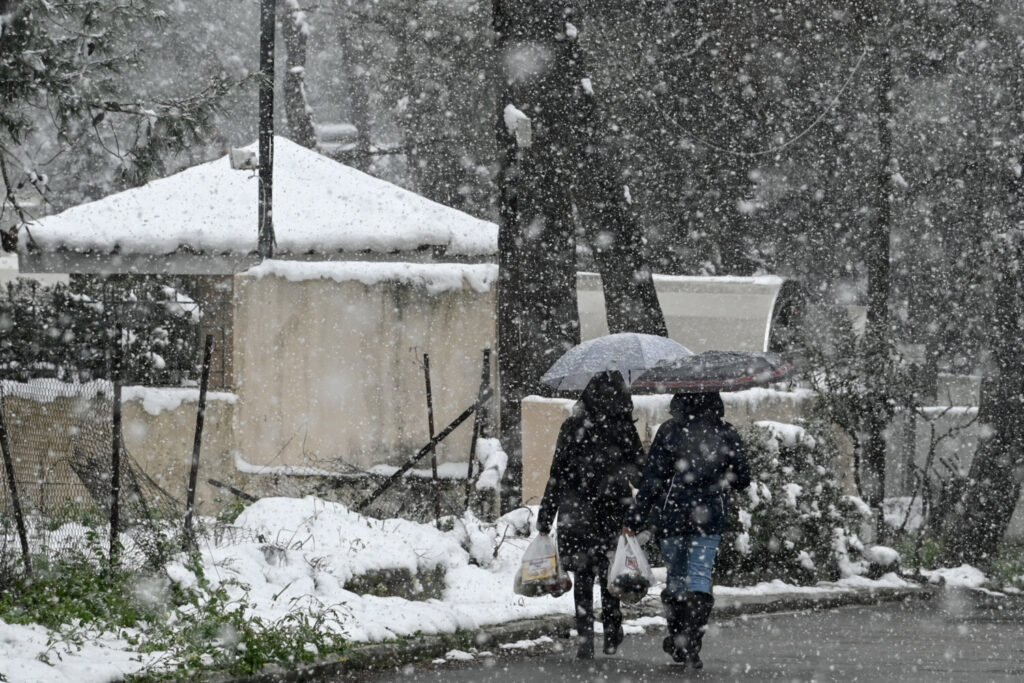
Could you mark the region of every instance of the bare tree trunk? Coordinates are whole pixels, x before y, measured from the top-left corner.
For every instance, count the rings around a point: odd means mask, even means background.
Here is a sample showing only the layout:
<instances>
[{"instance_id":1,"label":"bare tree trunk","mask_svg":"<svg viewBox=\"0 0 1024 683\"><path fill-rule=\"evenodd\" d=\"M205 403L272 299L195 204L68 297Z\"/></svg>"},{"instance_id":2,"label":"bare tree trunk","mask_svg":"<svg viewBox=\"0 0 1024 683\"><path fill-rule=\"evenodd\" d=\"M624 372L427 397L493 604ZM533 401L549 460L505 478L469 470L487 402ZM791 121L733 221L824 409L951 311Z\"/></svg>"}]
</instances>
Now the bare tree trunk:
<instances>
[{"instance_id":1,"label":"bare tree trunk","mask_svg":"<svg viewBox=\"0 0 1024 683\"><path fill-rule=\"evenodd\" d=\"M371 159L371 129L366 71L361 63L350 35L348 26L343 23L338 30L338 41L341 48L343 64L348 85L351 123L356 127L356 150L348 163L360 170L366 171L369 167Z\"/></svg>"},{"instance_id":2,"label":"bare tree trunk","mask_svg":"<svg viewBox=\"0 0 1024 683\"><path fill-rule=\"evenodd\" d=\"M987 569L1002 540L1020 497L1024 468L1024 366L1024 340L1021 336L1018 322L1024 314L1024 297L1021 290L1021 259L1024 254L1018 234L1000 246L994 267L999 269L994 295L995 304L991 331L993 368L984 383L979 414L980 421L991 428L991 435L980 444L970 468L966 486L960 499L947 518L943 561L947 566L967 563Z\"/></svg>"},{"instance_id":3,"label":"bare tree trunk","mask_svg":"<svg viewBox=\"0 0 1024 683\"><path fill-rule=\"evenodd\" d=\"M305 147L313 149L316 145L316 138L311 109L306 97L304 81L307 52L308 27L305 14L298 5L298 0L280 0L278 6L282 22L282 31L286 52L286 71L284 81L284 104L288 127L292 140Z\"/></svg>"},{"instance_id":4,"label":"bare tree trunk","mask_svg":"<svg viewBox=\"0 0 1024 683\"><path fill-rule=\"evenodd\" d=\"M589 77L587 57L573 31L571 41L575 51L572 61L578 105L574 113L577 129L574 139L577 146L576 158L578 166L574 188L574 202L581 219L601 277L606 309L607 324L610 332L636 332L667 336L667 328L654 286L651 268L645 259L642 231L633 209L628 187L618 179L609 144L611 134L602 116L592 81Z\"/></svg>"},{"instance_id":5,"label":"bare tree trunk","mask_svg":"<svg viewBox=\"0 0 1024 683\"><path fill-rule=\"evenodd\" d=\"M502 442L509 456L503 505L517 507L521 498L522 463L519 404L526 394L544 391L539 380L544 371L566 350L580 341L575 282L575 240L570 189L573 180L571 112L575 104L571 74L572 47L566 37L567 5L539 0L493 0L496 54L499 64L498 135L501 197L499 239L498 336L502 408Z\"/></svg>"},{"instance_id":6,"label":"bare tree trunk","mask_svg":"<svg viewBox=\"0 0 1024 683\"><path fill-rule=\"evenodd\" d=\"M892 360L891 353L889 298L890 286L890 244L893 158L892 139L893 112L892 97L893 84L891 51L887 45L882 45L879 57L879 73L877 83L877 127L879 139L879 169L876 181L876 215L867 241L868 297L867 323L865 338L865 381L868 387L865 421L866 437L864 462L869 473L868 502L876 516L877 531L880 537L884 530L882 507L885 489L886 446L884 432L891 418L887 381Z\"/></svg>"}]
</instances>

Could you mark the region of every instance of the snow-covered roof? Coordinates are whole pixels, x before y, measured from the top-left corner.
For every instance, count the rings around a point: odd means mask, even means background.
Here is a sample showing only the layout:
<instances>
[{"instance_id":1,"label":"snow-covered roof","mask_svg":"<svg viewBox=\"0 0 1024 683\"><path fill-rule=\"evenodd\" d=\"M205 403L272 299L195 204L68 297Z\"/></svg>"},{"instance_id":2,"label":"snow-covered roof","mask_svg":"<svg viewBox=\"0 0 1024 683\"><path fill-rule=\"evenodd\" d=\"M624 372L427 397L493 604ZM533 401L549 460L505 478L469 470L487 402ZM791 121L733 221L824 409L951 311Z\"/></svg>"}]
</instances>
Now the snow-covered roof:
<instances>
[{"instance_id":1,"label":"snow-covered roof","mask_svg":"<svg viewBox=\"0 0 1024 683\"><path fill-rule=\"evenodd\" d=\"M303 255L318 254L328 257L339 252L392 253L434 247L446 256L480 258L497 253L497 226L344 165L284 138L276 137L274 153L273 216L277 254ZM186 169L177 174L43 218L27 226L40 253L62 252L154 257L182 252L212 255L251 254L256 251L258 179L255 172L231 169L228 156ZM31 254L26 234L21 236L22 254Z\"/></svg>"}]
</instances>

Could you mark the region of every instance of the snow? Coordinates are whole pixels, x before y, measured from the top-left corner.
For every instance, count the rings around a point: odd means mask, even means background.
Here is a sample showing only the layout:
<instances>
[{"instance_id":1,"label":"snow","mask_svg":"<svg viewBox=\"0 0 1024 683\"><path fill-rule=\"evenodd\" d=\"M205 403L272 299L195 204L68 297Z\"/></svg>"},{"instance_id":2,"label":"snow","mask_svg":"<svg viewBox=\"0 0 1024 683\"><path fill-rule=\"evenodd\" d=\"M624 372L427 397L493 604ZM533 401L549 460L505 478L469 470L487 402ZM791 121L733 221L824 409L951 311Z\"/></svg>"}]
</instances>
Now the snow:
<instances>
[{"instance_id":1,"label":"snow","mask_svg":"<svg viewBox=\"0 0 1024 683\"><path fill-rule=\"evenodd\" d=\"M871 563L884 567L889 567L898 565L900 558L899 552L890 547L878 545L867 548L864 552L864 557Z\"/></svg>"},{"instance_id":2,"label":"snow","mask_svg":"<svg viewBox=\"0 0 1024 683\"><path fill-rule=\"evenodd\" d=\"M509 134L515 136L518 146L522 148L527 148L531 146L532 142L532 123L529 117L523 112L512 104L508 104L503 111L503 120Z\"/></svg>"},{"instance_id":3,"label":"snow","mask_svg":"<svg viewBox=\"0 0 1024 683\"><path fill-rule=\"evenodd\" d=\"M495 438L487 439L478 439L475 448L475 456L481 467L480 473L475 486L477 490L498 490L508 462L508 456L504 451L499 440Z\"/></svg>"},{"instance_id":4,"label":"snow","mask_svg":"<svg viewBox=\"0 0 1024 683\"><path fill-rule=\"evenodd\" d=\"M767 444L770 450L777 453L780 447L794 448L799 445L804 445L813 449L816 445L816 440L802 426L767 420L754 422L756 426L766 429L769 433Z\"/></svg>"},{"instance_id":5,"label":"snow","mask_svg":"<svg viewBox=\"0 0 1024 683\"><path fill-rule=\"evenodd\" d=\"M351 261L319 262L267 260L244 273L253 278L275 277L294 282L318 280L329 280L340 283L349 282L359 282L369 287L384 282L393 282L423 287L432 294L460 290L467 286L481 293L489 291L497 278L497 266L492 264L373 262Z\"/></svg>"},{"instance_id":6,"label":"snow","mask_svg":"<svg viewBox=\"0 0 1024 683\"><path fill-rule=\"evenodd\" d=\"M136 386L127 386L122 388L122 403L137 401L142 403L143 409L148 413L155 416L178 409L182 403L198 403L200 391L198 388L179 388ZM208 391L206 395L207 401L218 401L233 404L237 404L237 395L229 392L212 392Z\"/></svg>"},{"instance_id":7,"label":"snow","mask_svg":"<svg viewBox=\"0 0 1024 683\"><path fill-rule=\"evenodd\" d=\"M126 649L124 641L108 635L86 638L79 648L66 653L61 646L51 647L49 631L41 626L27 626L8 624L0 619L0 673L8 683L37 683L44 680L53 683L96 683L119 680L125 675L140 670L144 664L138 661L139 655Z\"/></svg>"},{"instance_id":8,"label":"snow","mask_svg":"<svg viewBox=\"0 0 1024 683\"><path fill-rule=\"evenodd\" d=\"M113 395L113 384L106 380L96 380L80 383L72 383L46 379L34 379L27 382L20 382L5 380L0 383L0 390L5 397L15 397L42 403L49 403L58 398L92 398L98 395ZM198 403L199 388L178 388L137 386L124 386L122 390L122 404L133 402L141 402L144 410L153 416L178 409L182 403ZM237 403L237 395L227 392L207 392L207 401L220 401L233 404Z\"/></svg>"},{"instance_id":9,"label":"snow","mask_svg":"<svg viewBox=\"0 0 1024 683\"><path fill-rule=\"evenodd\" d=\"M441 531L434 526L404 520L367 518L340 504L310 496L305 498L264 498L248 507L234 520L235 534L212 534L200 540L201 560L206 578L227 590L233 600L246 600L248 615L273 622L299 609L317 606L332 610L337 619L328 626L348 639L359 642L465 631L527 618L573 614L572 593L558 597L525 598L512 593L513 578L525 549L535 532L536 507L517 509L493 523L482 522L468 512ZM44 680L59 682L97 683L142 670L149 660L138 661L128 641L109 636L89 638L81 650L62 651L47 664L35 658L50 647L47 632L40 627L0 624L0 640L6 653L0 661L0 671L11 683ZM375 569L429 570L439 565L446 569L446 586L441 599L418 600L357 594L345 589L351 578ZM716 597L835 593L863 588L912 586L893 573L875 581L854 574L838 582L799 587L776 581L749 586L714 586ZM197 578L181 556L166 566L168 580L184 587L197 586ZM978 584L985 578L974 568L934 571L950 584ZM662 617L645 617L628 621L628 633L639 633L646 627L664 625ZM497 646L505 650L521 650L552 643L549 636ZM442 658L448 662L490 655L482 652L450 651ZM485 443L477 453L494 455L499 451ZM655 568L656 581L664 583L665 568ZM654 585L647 600L656 601L660 586Z\"/></svg>"},{"instance_id":10,"label":"snow","mask_svg":"<svg viewBox=\"0 0 1024 683\"><path fill-rule=\"evenodd\" d=\"M368 251L379 252L410 251L425 246L445 247L447 255L486 256L497 252L497 227L334 161L281 137L274 137L274 209L275 235L279 252L295 254ZM167 255L184 246L203 253L250 253L256 250L257 179L254 173L232 169L226 156L147 184L37 220L28 226L37 245L48 252L63 248L79 251L149 255ZM255 143L246 149L257 151ZM23 235L20 245L29 242Z\"/></svg>"},{"instance_id":11,"label":"snow","mask_svg":"<svg viewBox=\"0 0 1024 683\"><path fill-rule=\"evenodd\" d=\"M979 588L986 580L984 573L967 563L955 568L942 568L934 570L921 570L921 574L925 576L933 583L942 583L950 587L956 587Z\"/></svg>"},{"instance_id":12,"label":"snow","mask_svg":"<svg viewBox=\"0 0 1024 683\"><path fill-rule=\"evenodd\" d=\"M796 499L803 493L803 486L795 483L788 483L783 486L785 494L786 505L791 508L796 508L798 504Z\"/></svg>"}]
</instances>

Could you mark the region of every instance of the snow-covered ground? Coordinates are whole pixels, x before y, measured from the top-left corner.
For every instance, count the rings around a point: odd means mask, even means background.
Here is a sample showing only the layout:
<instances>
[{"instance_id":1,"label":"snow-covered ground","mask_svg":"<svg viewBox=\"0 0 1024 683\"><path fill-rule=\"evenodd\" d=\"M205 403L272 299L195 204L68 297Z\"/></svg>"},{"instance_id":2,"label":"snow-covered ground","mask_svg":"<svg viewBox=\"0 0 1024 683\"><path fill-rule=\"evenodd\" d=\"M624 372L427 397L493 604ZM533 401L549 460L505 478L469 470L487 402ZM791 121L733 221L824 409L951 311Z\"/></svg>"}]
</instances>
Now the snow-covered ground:
<instances>
[{"instance_id":1,"label":"snow-covered ground","mask_svg":"<svg viewBox=\"0 0 1024 683\"><path fill-rule=\"evenodd\" d=\"M527 598L512 593L513 577L534 530L535 508L521 508L490 524L469 515L451 520L446 531L401 519L377 520L361 516L339 504L309 497L261 499L246 509L235 521L236 532L206 536L201 543L202 569L208 581L225 587L233 599L244 600L253 615L272 622L297 609L330 610L336 619L330 626L350 641L377 641L418 633L431 634L475 629L522 618L572 614L572 596ZM112 680L122 674L140 670L154 660L139 657L127 642L114 637L90 638L79 649L52 642L44 628L9 625L0 621L0 672L8 682L49 680L87 683ZM446 569L446 586L441 599L413 600L357 594L345 589L351 577L376 569L430 570L440 565ZM843 591L859 587L907 585L893 573L874 583L859 576L816 587L799 588L777 581L746 587L715 587L717 596L758 595L799 591ZM964 567L934 573L948 583L975 586L985 579L975 569ZM181 557L167 566L168 577L187 587L198 580ZM631 632L660 623L658 616L630 623ZM510 644L507 648L530 647L531 643ZM657 580L664 581L664 569L655 571ZM654 586L648 599L655 599L660 587ZM453 660L463 654L452 651Z\"/></svg>"}]
</instances>

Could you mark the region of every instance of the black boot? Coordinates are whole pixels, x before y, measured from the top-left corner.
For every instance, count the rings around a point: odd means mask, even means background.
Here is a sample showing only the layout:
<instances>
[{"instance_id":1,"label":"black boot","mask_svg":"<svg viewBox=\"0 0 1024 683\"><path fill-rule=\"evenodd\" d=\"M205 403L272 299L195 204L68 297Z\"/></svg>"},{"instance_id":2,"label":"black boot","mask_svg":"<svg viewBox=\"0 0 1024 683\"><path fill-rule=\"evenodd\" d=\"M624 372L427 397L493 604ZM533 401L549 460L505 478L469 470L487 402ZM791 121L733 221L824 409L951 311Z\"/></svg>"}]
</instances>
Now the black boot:
<instances>
[{"instance_id":1,"label":"black boot","mask_svg":"<svg viewBox=\"0 0 1024 683\"><path fill-rule=\"evenodd\" d=\"M578 644L577 655L577 659L593 659L594 655L594 645L593 614L578 614L576 618L577 630L578 634L577 639Z\"/></svg>"},{"instance_id":2,"label":"black boot","mask_svg":"<svg viewBox=\"0 0 1024 683\"><path fill-rule=\"evenodd\" d=\"M696 592L687 593L688 617L686 624L686 656L693 669L703 669L703 663L699 656L702 645L702 641L714 602L714 598L710 593Z\"/></svg>"},{"instance_id":3,"label":"black boot","mask_svg":"<svg viewBox=\"0 0 1024 683\"><path fill-rule=\"evenodd\" d=\"M668 599L663 593L663 604L665 609L668 635L663 639L663 650L670 655L675 662L685 664L687 660L688 643L686 630L688 606L685 601L678 600L673 597Z\"/></svg>"},{"instance_id":4,"label":"black boot","mask_svg":"<svg viewBox=\"0 0 1024 683\"><path fill-rule=\"evenodd\" d=\"M610 631L606 630L604 636L603 651L605 655L613 655L617 653L618 648L622 643L624 639L624 632L622 627L620 626Z\"/></svg>"},{"instance_id":5,"label":"black boot","mask_svg":"<svg viewBox=\"0 0 1024 683\"><path fill-rule=\"evenodd\" d=\"M594 628L593 587L594 577L592 573L586 572L577 572L574 588L574 598L576 610L576 626L578 634L577 639L578 646L577 653L577 659L594 659Z\"/></svg>"},{"instance_id":6,"label":"black boot","mask_svg":"<svg viewBox=\"0 0 1024 683\"><path fill-rule=\"evenodd\" d=\"M605 583L602 579L602 621L604 629L604 638L603 651L605 655L614 655L624 639L624 632L622 626L622 619L621 608L619 599L609 594L605 587Z\"/></svg>"}]
</instances>

